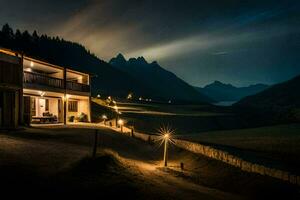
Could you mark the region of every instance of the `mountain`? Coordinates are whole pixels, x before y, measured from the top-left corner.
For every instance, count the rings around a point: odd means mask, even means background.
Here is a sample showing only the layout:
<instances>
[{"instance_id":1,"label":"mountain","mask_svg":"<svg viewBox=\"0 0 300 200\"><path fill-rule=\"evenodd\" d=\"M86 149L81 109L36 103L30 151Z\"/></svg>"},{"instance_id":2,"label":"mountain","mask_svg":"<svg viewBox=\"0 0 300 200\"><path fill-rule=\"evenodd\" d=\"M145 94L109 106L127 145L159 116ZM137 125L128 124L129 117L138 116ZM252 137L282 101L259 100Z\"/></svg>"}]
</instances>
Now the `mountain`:
<instances>
[{"instance_id":1,"label":"mountain","mask_svg":"<svg viewBox=\"0 0 300 200\"><path fill-rule=\"evenodd\" d=\"M244 97L252 95L260 92L268 88L269 87L268 85L260 84L251 85L246 87L236 87L230 84L225 84L219 81L216 81L202 88L200 87L195 87L198 91L209 97L217 102L224 101L237 101L243 98Z\"/></svg>"},{"instance_id":2,"label":"mountain","mask_svg":"<svg viewBox=\"0 0 300 200\"><path fill-rule=\"evenodd\" d=\"M149 88L153 91L155 91L155 95L159 96L166 100L170 100L180 102L211 102L211 99L195 90L194 88L179 78L171 72L166 70L160 66L157 62L148 63L144 57L131 58L127 61L122 54L118 54L116 57L111 59L109 63L117 69L126 73L133 77L133 78L142 82Z\"/></svg>"},{"instance_id":3,"label":"mountain","mask_svg":"<svg viewBox=\"0 0 300 200\"><path fill-rule=\"evenodd\" d=\"M249 120L259 121L269 123L277 123L296 122L300 122L300 94L299 90L300 86L300 75L290 80L273 86L255 95L250 96L246 97L233 105L235 109L244 114L244 116L248 115L248 118L252 118Z\"/></svg>"}]
</instances>

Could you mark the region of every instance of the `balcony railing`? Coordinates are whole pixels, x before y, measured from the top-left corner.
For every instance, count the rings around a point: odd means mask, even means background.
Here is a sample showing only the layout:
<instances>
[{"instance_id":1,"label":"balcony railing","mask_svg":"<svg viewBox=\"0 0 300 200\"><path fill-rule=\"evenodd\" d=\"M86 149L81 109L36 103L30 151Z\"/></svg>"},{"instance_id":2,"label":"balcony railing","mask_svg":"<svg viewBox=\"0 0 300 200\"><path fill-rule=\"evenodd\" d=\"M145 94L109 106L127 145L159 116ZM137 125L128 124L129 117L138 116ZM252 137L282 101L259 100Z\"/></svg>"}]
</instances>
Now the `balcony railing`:
<instances>
[{"instance_id":1,"label":"balcony railing","mask_svg":"<svg viewBox=\"0 0 300 200\"><path fill-rule=\"evenodd\" d=\"M46 86L57 88L64 89L64 83L63 79L56 78L47 76L45 75L29 72L24 72L24 83L31 84L41 85ZM82 92L90 92L90 85L83 84L75 82L69 81L67 81L67 85L66 86L68 90L70 90Z\"/></svg>"},{"instance_id":2,"label":"balcony railing","mask_svg":"<svg viewBox=\"0 0 300 200\"><path fill-rule=\"evenodd\" d=\"M24 72L24 83L33 84L34 84L59 88L63 89L64 88L63 83L63 79L56 78L47 76L45 75L29 72Z\"/></svg>"},{"instance_id":3,"label":"balcony railing","mask_svg":"<svg viewBox=\"0 0 300 200\"><path fill-rule=\"evenodd\" d=\"M90 92L90 85L83 84L75 82L69 81L67 81L67 89L70 90L78 91L83 92Z\"/></svg>"}]
</instances>

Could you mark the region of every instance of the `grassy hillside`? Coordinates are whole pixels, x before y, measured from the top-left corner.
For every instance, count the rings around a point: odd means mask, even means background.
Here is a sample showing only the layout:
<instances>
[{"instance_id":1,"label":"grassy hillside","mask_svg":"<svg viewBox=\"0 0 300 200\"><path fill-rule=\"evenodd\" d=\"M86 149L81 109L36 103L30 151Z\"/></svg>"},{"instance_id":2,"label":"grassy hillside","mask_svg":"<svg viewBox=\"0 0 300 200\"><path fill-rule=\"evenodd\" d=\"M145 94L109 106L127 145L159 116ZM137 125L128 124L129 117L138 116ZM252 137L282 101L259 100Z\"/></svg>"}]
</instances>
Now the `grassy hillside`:
<instances>
[{"instance_id":1,"label":"grassy hillside","mask_svg":"<svg viewBox=\"0 0 300 200\"><path fill-rule=\"evenodd\" d=\"M262 124L290 123L291 122L300 122L300 94L299 90L300 86L300 75L290 80L276 85L275 85L264 91L255 95L247 97L236 103L234 107L249 123Z\"/></svg>"}]
</instances>

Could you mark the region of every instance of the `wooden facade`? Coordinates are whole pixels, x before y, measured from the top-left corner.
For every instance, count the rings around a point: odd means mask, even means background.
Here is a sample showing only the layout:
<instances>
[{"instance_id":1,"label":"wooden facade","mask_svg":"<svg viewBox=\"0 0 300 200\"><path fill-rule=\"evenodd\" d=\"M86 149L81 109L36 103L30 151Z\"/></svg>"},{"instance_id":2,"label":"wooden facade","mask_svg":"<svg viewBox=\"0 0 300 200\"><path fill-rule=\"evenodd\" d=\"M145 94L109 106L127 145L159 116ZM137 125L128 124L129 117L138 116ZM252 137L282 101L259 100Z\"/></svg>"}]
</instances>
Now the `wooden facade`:
<instances>
[{"instance_id":1,"label":"wooden facade","mask_svg":"<svg viewBox=\"0 0 300 200\"><path fill-rule=\"evenodd\" d=\"M62 122L66 123L68 116L77 114L72 110L68 111L68 96L80 103L80 112L85 112L90 120L90 106L91 96L90 76L89 74L76 71L67 68L54 65L27 57L12 51L0 48L0 128L14 128L20 125L30 125L33 118L39 118L34 116L33 112L39 113L41 119L52 118L48 116L44 116L45 113L52 109L58 122ZM35 109L36 105L44 105L45 102L45 109ZM49 101L51 101L51 105L49 109ZM42 110L42 114L37 111Z\"/></svg>"},{"instance_id":2,"label":"wooden facade","mask_svg":"<svg viewBox=\"0 0 300 200\"><path fill-rule=\"evenodd\" d=\"M0 52L0 127L7 128L16 127L23 122L22 111L22 102L23 92L23 83L22 70L23 72L22 64L22 60L20 56L16 54L15 56L6 54Z\"/></svg>"}]
</instances>

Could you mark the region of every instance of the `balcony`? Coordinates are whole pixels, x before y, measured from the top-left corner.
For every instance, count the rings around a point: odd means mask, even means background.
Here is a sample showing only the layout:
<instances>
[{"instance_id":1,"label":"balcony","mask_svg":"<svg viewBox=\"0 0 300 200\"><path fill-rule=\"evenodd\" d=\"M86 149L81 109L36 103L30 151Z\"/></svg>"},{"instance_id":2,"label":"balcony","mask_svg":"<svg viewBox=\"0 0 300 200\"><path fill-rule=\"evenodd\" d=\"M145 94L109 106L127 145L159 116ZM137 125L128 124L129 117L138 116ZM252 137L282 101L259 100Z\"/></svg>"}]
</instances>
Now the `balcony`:
<instances>
[{"instance_id":1,"label":"balcony","mask_svg":"<svg viewBox=\"0 0 300 200\"><path fill-rule=\"evenodd\" d=\"M88 85L80 83L69 81L67 81L67 89L70 90L82 92L90 92L90 85Z\"/></svg>"},{"instance_id":2,"label":"balcony","mask_svg":"<svg viewBox=\"0 0 300 200\"><path fill-rule=\"evenodd\" d=\"M33 84L45 86L57 88L63 89L64 88L63 79L56 78L47 76L45 75L29 72L24 72L24 83L27 84Z\"/></svg>"},{"instance_id":3,"label":"balcony","mask_svg":"<svg viewBox=\"0 0 300 200\"><path fill-rule=\"evenodd\" d=\"M36 85L44 86L61 89L64 89L64 80L62 79L56 78L41 74L30 72L28 72L24 71L24 79L23 79L25 84L29 84ZM90 92L90 85L79 83L72 81L67 81L66 89L69 90L81 92Z\"/></svg>"}]
</instances>

